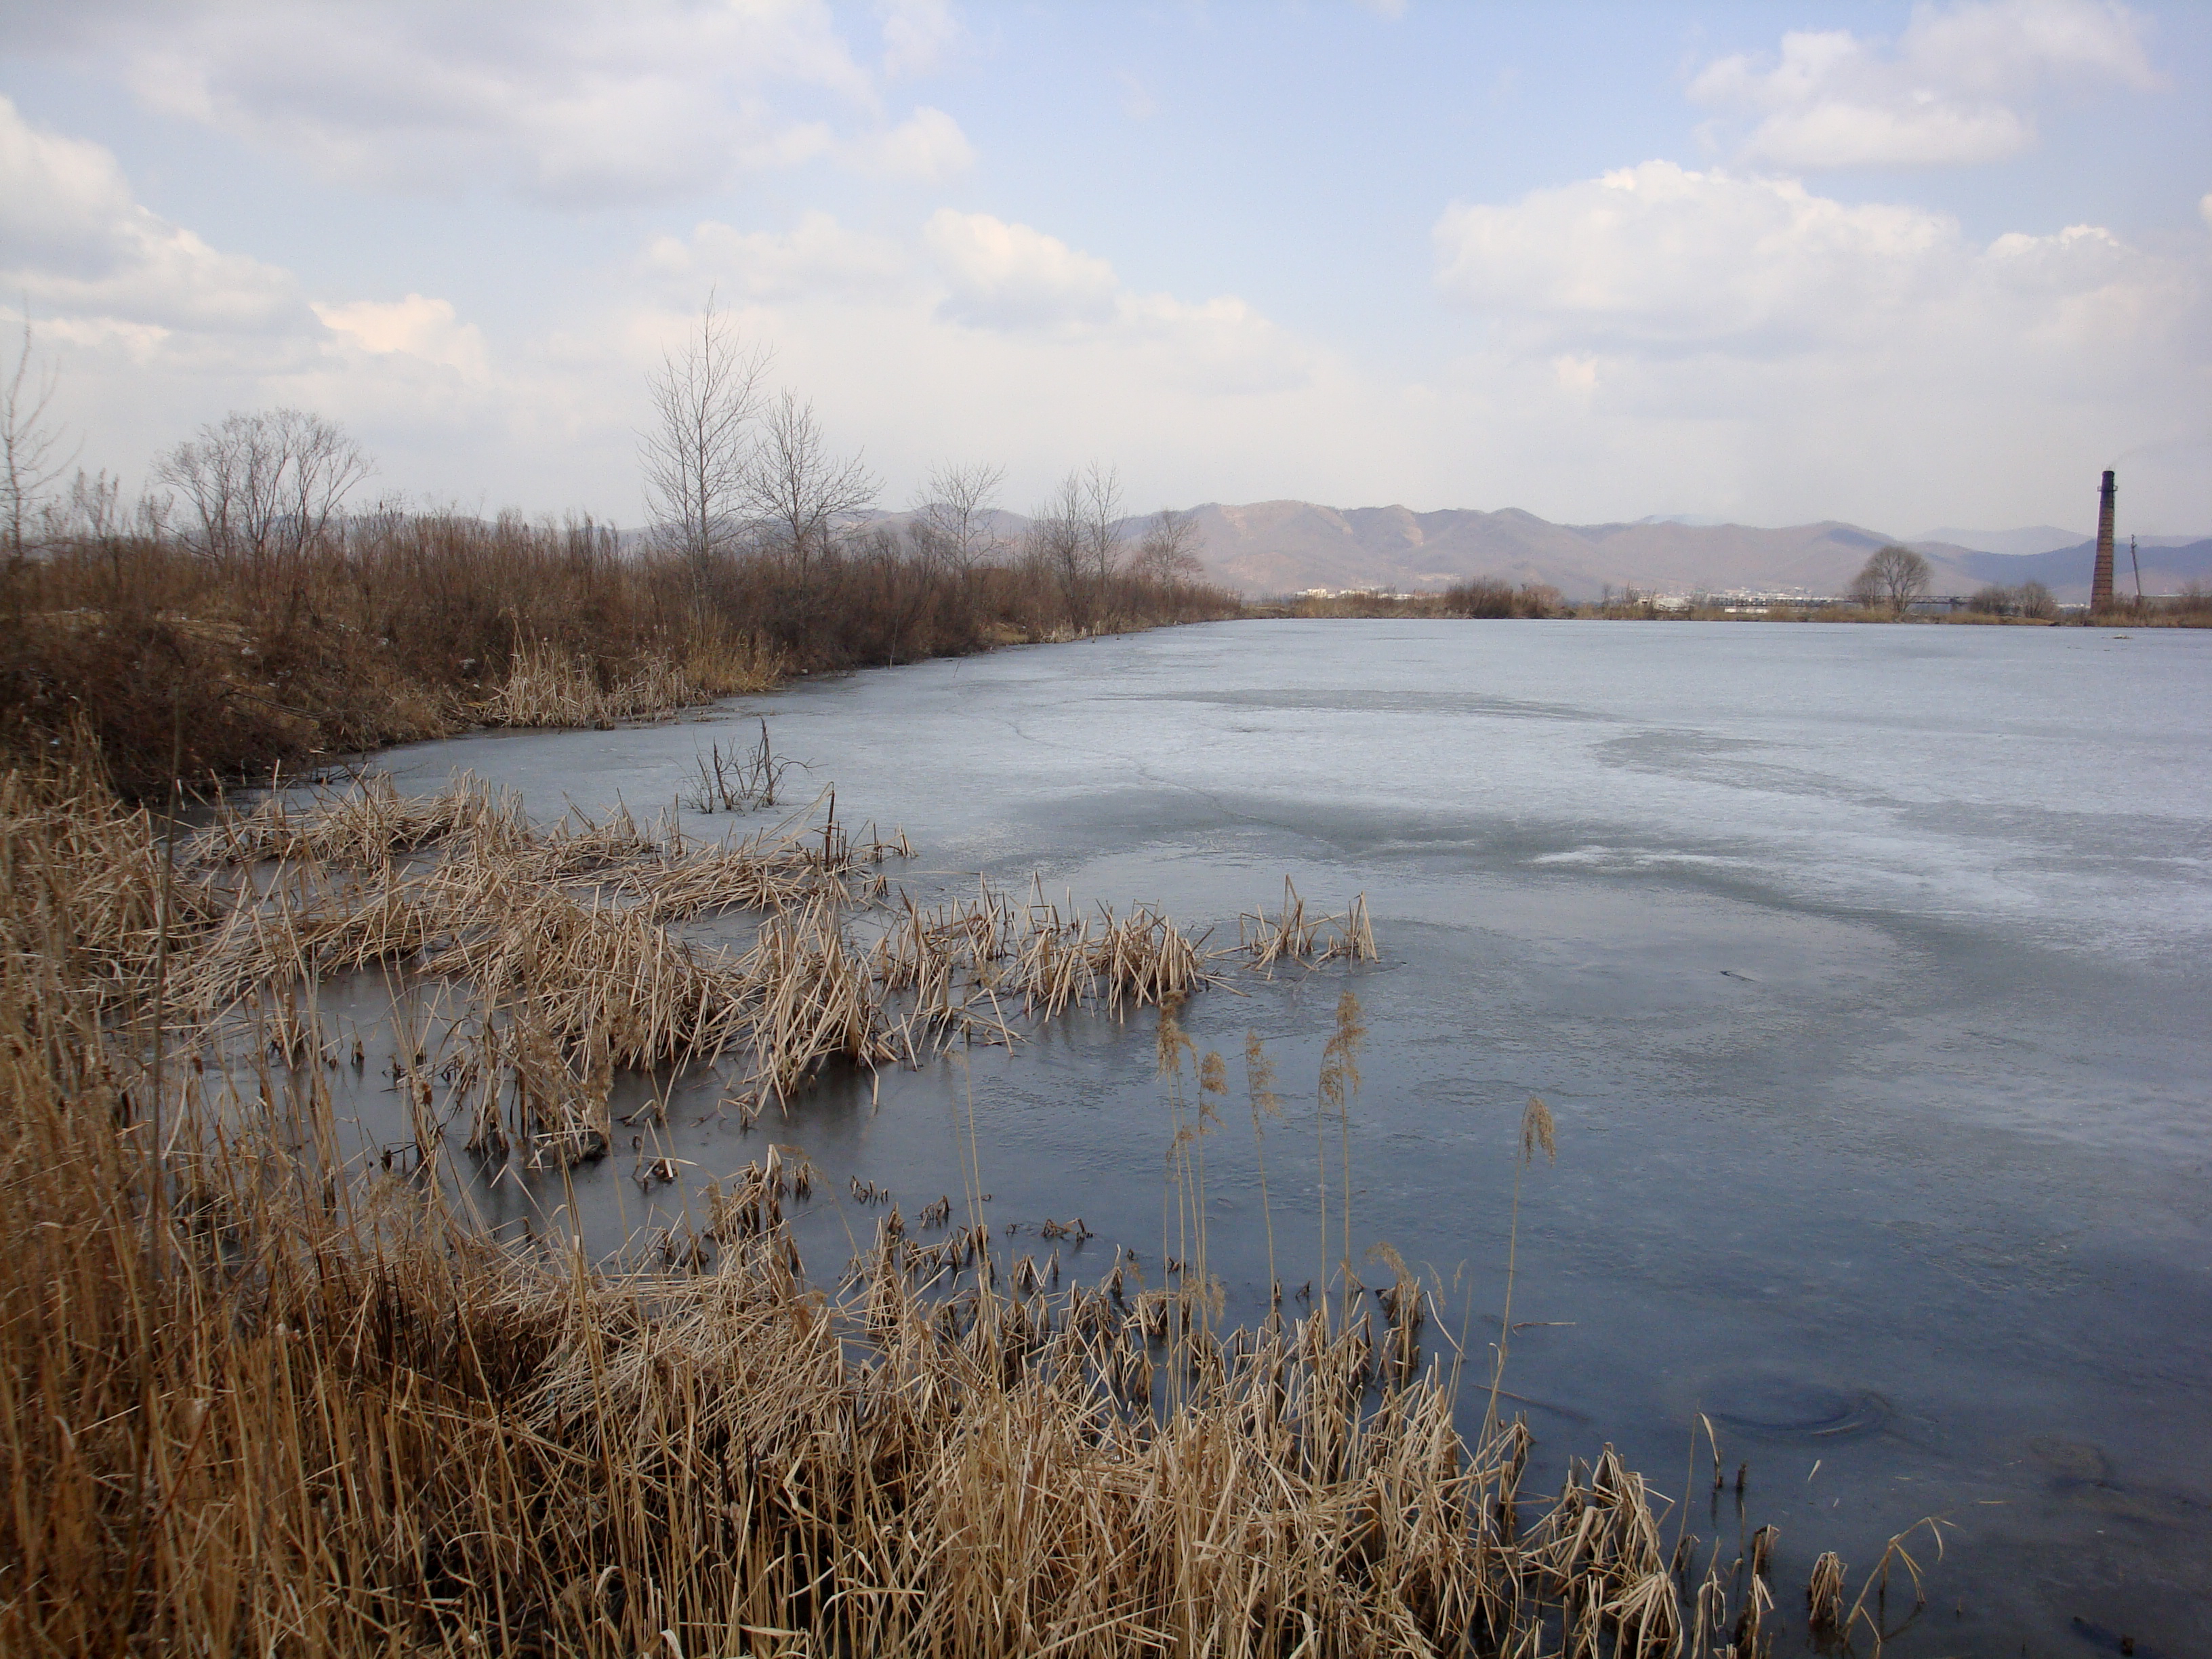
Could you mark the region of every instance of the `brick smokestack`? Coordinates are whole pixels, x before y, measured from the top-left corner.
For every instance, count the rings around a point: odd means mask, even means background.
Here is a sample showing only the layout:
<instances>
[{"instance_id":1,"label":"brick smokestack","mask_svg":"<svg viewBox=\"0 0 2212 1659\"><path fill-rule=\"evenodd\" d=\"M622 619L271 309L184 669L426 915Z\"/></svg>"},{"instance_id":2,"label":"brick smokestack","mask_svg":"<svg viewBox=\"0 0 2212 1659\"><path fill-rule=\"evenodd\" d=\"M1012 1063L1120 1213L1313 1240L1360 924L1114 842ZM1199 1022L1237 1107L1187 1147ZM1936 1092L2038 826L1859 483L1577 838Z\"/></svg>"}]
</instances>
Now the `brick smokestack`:
<instances>
[{"instance_id":1,"label":"brick smokestack","mask_svg":"<svg viewBox=\"0 0 2212 1659\"><path fill-rule=\"evenodd\" d=\"M2114 570L2115 474L2111 469L2103 472L2095 558L2090 601L2093 612L2109 609L2113 602Z\"/></svg>"}]
</instances>

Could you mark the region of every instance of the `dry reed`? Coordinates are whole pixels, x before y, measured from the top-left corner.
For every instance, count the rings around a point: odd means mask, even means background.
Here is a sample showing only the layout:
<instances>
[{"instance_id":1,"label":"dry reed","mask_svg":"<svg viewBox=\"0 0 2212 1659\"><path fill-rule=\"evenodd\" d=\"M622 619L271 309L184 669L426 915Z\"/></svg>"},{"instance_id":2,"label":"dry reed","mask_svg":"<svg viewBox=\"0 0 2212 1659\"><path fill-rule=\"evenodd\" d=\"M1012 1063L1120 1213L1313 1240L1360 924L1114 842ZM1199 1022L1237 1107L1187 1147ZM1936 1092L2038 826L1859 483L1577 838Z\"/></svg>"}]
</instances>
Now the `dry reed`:
<instances>
[{"instance_id":1,"label":"dry reed","mask_svg":"<svg viewBox=\"0 0 2212 1659\"><path fill-rule=\"evenodd\" d=\"M656 716L685 706L711 701L711 696L663 656L647 656L629 676L606 684L594 663L587 656L565 652L549 642L538 641L517 648L507 676L495 692L477 704L474 712L485 724L512 726L561 727L607 726L621 720Z\"/></svg>"},{"instance_id":2,"label":"dry reed","mask_svg":"<svg viewBox=\"0 0 2212 1659\"><path fill-rule=\"evenodd\" d=\"M592 1267L569 1236L501 1244L453 1211L435 1175L435 1114L416 1117L417 1162L340 1152L324 1069L338 1061L311 993L329 966L403 951L455 979L457 1053L409 1027L392 1068L428 1102L436 1079L482 1102L520 1094L530 1155L563 1163L605 1144L611 1071L778 1030L778 1054L854 1051L882 1033L831 892L772 914L743 962L692 960L635 906L579 899L516 875L535 839L515 825L422 872L385 868L252 886L159 915L160 842L147 817L103 806L82 779L0 781L0 1227L13 1243L0 1257L0 1650L11 1653L577 1654L1288 1654L1674 1652L1686 1623L1659 1547L1658 1500L1609 1449L1517 1534L1528 1432L1487 1416L1473 1443L1454 1426L1456 1364L1419 1358L1419 1283L1397 1262L1382 1334L1349 1288L1341 1312L1220 1334L1206 1322L1202 1244L1181 1289L1127 1292L1121 1255L1108 1280L1059 1286L1060 1261L1000 1261L980 1225L920 1245L894 1207L842 1293L805 1278L786 1212L811 1192L814 1172L774 1146L643 1259ZM152 915L189 980L248 986L264 1009L246 1081L151 1073L132 1005L149 993L126 952ZM1197 948L1146 910L1083 935L1104 1006L1195 983ZM1349 1089L1358 1008L1340 1019L1339 1088ZM964 947L1001 967L1021 958L1010 920L1003 945ZM1192 1121L1226 1085L1208 1056Z\"/></svg>"},{"instance_id":3,"label":"dry reed","mask_svg":"<svg viewBox=\"0 0 2212 1659\"><path fill-rule=\"evenodd\" d=\"M1278 914L1271 917L1263 908L1238 917L1239 946L1256 969L1271 974L1279 963L1317 968L1336 960L1355 963L1380 960L1364 892L1356 896L1342 915L1308 915L1304 902L1286 876L1283 907Z\"/></svg>"}]
</instances>

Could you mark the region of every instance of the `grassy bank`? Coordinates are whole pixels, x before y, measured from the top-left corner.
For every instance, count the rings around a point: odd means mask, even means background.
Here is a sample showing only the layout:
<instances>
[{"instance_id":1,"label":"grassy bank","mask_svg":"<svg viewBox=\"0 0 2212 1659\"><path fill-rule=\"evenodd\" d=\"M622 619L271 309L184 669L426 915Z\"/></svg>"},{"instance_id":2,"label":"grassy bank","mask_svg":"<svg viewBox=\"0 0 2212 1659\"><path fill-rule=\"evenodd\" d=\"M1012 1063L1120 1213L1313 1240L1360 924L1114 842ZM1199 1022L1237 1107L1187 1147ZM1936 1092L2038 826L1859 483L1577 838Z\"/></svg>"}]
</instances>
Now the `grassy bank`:
<instances>
[{"instance_id":1,"label":"grassy bank","mask_svg":"<svg viewBox=\"0 0 2212 1659\"><path fill-rule=\"evenodd\" d=\"M952 912L884 908L883 847L822 827L727 844L681 845L626 817L533 830L511 799L465 784L427 802L368 787L306 811L264 805L180 846L80 764L0 778L0 1647L11 1653L1316 1654L1764 1651L1805 1627L1778 1609L1771 1531L1702 1543L1607 1449L1546 1497L1522 1491L1531 1441L1439 1333L1453 1322L1410 1272L1371 1297L1341 1271L1307 1316L1224 1332L1206 1262L1202 1143L1226 1105L1227 1067L1182 1040L1172 1008L1218 969L1162 917L1080 921L984 895ZM872 1063L1085 1000L1155 1008L1186 1260L1149 1285L1132 1259L1091 1285L998 1248L975 1202L886 1213L841 1285L805 1277L788 1225L817 1177L775 1150L706 1193L693 1221L616 1261L592 1263L562 1231L507 1244L486 1236L456 1196L506 1158L558 1169L606 1151L609 1073L720 1053L744 1089L798 1091L819 1063ZM346 1056L314 1017L317 987L361 967L448 983L459 1048ZM1254 965L1372 953L1364 915L1310 918L1286 890L1282 914L1249 917L1242 947ZM346 1064L387 1067L414 1127L407 1146L348 1156L327 1079ZM1832 1555L1814 1564L1816 1630L1871 1620L1897 1553L1853 1602ZM740 956L686 947L664 930L716 906L757 915L757 944ZM1325 1112L1351 1111L1361 1032L1347 996L1321 1079ZM1256 1038L1247 1070L1255 1134L1278 1103ZM1517 1157L1548 1154L1549 1118L1532 1104ZM864 950L840 919L874 906L888 922Z\"/></svg>"},{"instance_id":2,"label":"grassy bank","mask_svg":"<svg viewBox=\"0 0 2212 1659\"><path fill-rule=\"evenodd\" d=\"M477 724L588 725L651 714L731 692L766 689L789 676L1236 614L1236 600L1205 586L1119 573L1073 586L1038 565L1017 562L957 570L919 557L896 538L862 536L813 550L804 562L766 553L698 563L623 550L604 529L398 514L350 523L284 559L209 558L171 539L112 535L69 539L9 570L0 605L0 753L23 761L52 749L76 722L88 724L126 792L264 773L273 764L448 733Z\"/></svg>"}]
</instances>

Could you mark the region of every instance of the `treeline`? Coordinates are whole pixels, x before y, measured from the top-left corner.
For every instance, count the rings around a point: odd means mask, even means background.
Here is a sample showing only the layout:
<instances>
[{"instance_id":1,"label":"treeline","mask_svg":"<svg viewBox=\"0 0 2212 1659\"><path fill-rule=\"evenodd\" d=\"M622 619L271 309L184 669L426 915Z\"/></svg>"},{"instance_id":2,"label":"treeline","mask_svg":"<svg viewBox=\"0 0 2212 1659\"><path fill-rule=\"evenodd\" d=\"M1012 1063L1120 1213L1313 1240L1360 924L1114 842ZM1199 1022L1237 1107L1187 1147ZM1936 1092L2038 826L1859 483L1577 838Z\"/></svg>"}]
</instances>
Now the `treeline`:
<instances>
[{"instance_id":1,"label":"treeline","mask_svg":"<svg viewBox=\"0 0 2212 1659\"><path fill-rule=\"evenodd\" d=\"M1146 568L1109 547L1103 568L1054 568L1050 546L993 546L963 566L950 562L909 525L846 526L797 556L765 541L700 560L658 545L628 548L605 526L387 512L328 520L315 534L214 543L195 529L140 523L45 538L7 568L0 659L0 745L19 759L52 747L76 725L89 730L126 789L251 775L276 763L443 734L489 720L563 725L610 706L589 696L647 682L659 689L628 713L770 685L793 673L879 664L1233 614L1234 599L1182 576ZM563 702L501 697L521 663L560 663Z\"/></svg>"}]
</instances>

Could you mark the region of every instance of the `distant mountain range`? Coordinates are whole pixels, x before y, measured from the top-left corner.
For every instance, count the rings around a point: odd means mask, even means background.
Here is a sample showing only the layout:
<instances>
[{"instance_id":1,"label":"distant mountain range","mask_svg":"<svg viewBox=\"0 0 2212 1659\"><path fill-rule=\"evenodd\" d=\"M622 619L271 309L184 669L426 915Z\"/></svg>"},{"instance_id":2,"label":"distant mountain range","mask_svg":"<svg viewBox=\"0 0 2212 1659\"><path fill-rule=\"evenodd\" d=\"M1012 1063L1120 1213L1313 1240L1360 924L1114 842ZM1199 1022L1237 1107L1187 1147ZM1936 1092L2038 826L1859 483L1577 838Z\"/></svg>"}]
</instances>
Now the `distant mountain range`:
<instances>
[{"instance_id":1,"label":"distant mountain range","mask_svg":"<svg viewBox=\"0 0 2212 1659\"><path fill-rule=\"evenodd\" d=\"M1909 545L1936 544L1983 552L2014 555L2032 555L2069 548L2093 538L2091 533L2045 525L2004 530L1972 530L1948 526L1927 530L1906 539Z\"/></svg>"},{"instance_id":2,"label":"distant mountain range","mask_svg":"<svg viewBox=\"0 0 2212 1659\"><path fill-rule=\"evenodd\" d=\"M1414 512L1402 507L1340 509L1304 501L1283 501L1236 506L1209 502L1192 510L1209 575L1248 594L1278 595L1314 588L1432 592L1478 575L1547 584L1571 599L1596 599L1607 586L1676 593L1736 590L1840 594L1873 550L1899 538L1837 520L1775 529L1661 518L1603 525L1557 525L1518 509ZM2094 542L2049 526L2016 531L1932 532L1908 542L1931 560L1935 592L1966 593L1988 582L2044 581L2063 600L2087 600ZM2212 538L2157 538L2140 544L2144 592L2172 592L2191 580L2212 582ZM2118 547L2118 586L2132 591L2125 540Z\"/></svg>"},{"instance_id":3,"label":"distant mountain range","mask_svg":"<svg viewBox=\"0 0 2212 1659\"><path fill-rule=\"evenodd\" d=\"M1415 512L1401 506L1343 509L1295 500L1235 505L1208 502L1189 510L1207 578L1250 596L1273 598L1314 589L1432 592L1479 576L1547 585L1578 601L1631 587L1653 594L1745 592L1842 595L1872 551L1895 541L1917 549L1931 562L1933 593L1965 595L1988 583L2044 582L2062 603L2086 603L2095 556L2093 538L2050 525L1988 532L1946 526L1905 538L1840 520L1768 529L1681 514L1597 525L1558 525L1519 509ZM2212 586L2212 538L2142 537L2138 544L2142 592L2169 594L2192 582ZM991 513L992 529L1006 544L1017 543L1031 521L1016 512ZM2131 594L2136 582L2124 533L2117 545L2117 591ZM911 514L867 511L848 521L896 527ZM1133 516L1121 526L1133 544L1147 521Z\"/></svg>"}]
</instances>

